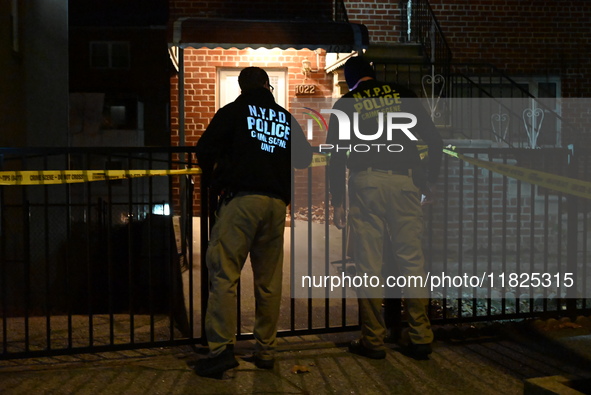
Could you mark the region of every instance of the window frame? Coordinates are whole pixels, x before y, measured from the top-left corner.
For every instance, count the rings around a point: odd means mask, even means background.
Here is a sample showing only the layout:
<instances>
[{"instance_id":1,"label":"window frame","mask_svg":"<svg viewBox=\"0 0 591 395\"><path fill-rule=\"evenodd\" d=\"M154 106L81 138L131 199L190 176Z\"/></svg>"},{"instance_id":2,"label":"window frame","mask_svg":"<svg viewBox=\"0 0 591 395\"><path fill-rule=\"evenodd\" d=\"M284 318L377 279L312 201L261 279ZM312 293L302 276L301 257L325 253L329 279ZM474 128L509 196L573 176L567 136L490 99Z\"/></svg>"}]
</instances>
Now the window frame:
<instances>
[{"instance_id":1,"label":"window frame","mask_svg":"<svg viewBox=\"0 0 591 395\"><path fill-rule=\"evenodd\" d=\"M129 70L131 67L130 41L89 41L89 65L91 69L114 70ZM95 50L94 49L100 45L106 46L107 50L107 65L98 65L94 62L95 58L94 54ZM115 46L121 46L125 48L125 56L126 64L123 66L118 66L114 65L114 56L113 54Z\"/></svg>"}]
</instances>

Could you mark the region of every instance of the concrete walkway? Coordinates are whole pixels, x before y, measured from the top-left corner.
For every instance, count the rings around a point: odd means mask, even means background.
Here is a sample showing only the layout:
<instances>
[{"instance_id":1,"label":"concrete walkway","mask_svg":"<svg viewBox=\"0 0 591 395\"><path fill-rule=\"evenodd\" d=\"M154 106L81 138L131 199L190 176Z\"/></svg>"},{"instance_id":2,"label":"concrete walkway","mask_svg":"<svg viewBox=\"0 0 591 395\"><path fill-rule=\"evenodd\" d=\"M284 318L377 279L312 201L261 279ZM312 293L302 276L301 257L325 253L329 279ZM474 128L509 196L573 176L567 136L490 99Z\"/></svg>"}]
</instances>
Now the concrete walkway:
<instances>
[{"instance_id":1,"label":"concrete walkway","mask_svg":"<svg viewBox=\"0 0 591 395\"><path fill-rule=\"evenodd\" d=\"M573 379L591 379L591 327L571 324L550 328L519 325L503 325L494 336L459 340L451 337L436 342L430 361L416 361L401 354L393 344L385 360L371 360L351 354L347 351L346 344L358 334L353 333L281 338L277 362L273 371L260 370L246 359L254 347L251 341L238 342L236 349L240 362L240 367L227 372L222 380L198 377L187 364L206 355L206 348L181 347L17 360L0 361L0 394L264 394L523 394L527 379L551 376L561 376ZM591 393L591 387L587 381L579 381L579 393Z\"/></svg>"}]
</instances>

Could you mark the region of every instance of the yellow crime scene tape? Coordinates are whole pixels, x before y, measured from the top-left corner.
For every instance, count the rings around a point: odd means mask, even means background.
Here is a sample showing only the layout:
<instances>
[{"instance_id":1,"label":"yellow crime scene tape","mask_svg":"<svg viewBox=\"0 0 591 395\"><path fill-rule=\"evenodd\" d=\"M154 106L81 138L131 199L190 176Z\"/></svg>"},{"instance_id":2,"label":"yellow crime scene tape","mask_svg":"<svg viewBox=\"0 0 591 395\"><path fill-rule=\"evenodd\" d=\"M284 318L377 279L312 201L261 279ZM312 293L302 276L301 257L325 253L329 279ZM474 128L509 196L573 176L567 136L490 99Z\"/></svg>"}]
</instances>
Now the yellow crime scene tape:
<instances>
[{"instance_id":1,"label":"yellow crime scene tape","mask_svg":"<svg viewBox=\"0 0 591 395\"><path fill-rule=\"evenodd\" d=\"M189 169L163 170L55 170L33 171L0 171L0 185L44 185L78 183L97 181L129 179L143 177L173 175L197 175L203 173L199 167ZM448 147L443 150L444 153L482 168L516 179L550 189L584 198L591 199L591 182L571 178L512 165L480 160L459 153ZM330 157L325 154L314 153L310 167L327 166ZM427 154L427 146L419 146L419 152L422 158Z\"/></svg>"},{"instance_id":2,"label":"yellow crime scene tape","mask_svg":"<svg viewBox=\"0 0 591 395\"><path fill-rule=\"evenodd\" d=\"M494 162L485 161L466 156L450 149L443 149L444 153L472 164L503 175L546 188L584 198L591 199L591 182L576 179L521 167Z\"/></svg>"},{"instance_id":3,"label":"yellow crime scene tape","mask_svg":"<svg viewBox=\"0 0 591 395\"><path fill-rule=\"evenodd\" d=\"M190 169L166 170L55 170L33 171L0 171L0 185L46 185L76 183L111 180L118 180L142 177L173 175L194 175L201 174L201 168L192 168Z\"/></svg>"},{"instance_id":4,"label":"yellow crime scene tape","mask_svg":"<svg viewBox=\"0 0 591 395\"><path fill-rule=\"evenodd\" d=\"M516 179L546 188L565 193L584 198L591 199L591 182L580 180L545 172L530 169L517 166L480 160L459 153L448 147L443 150L444 153L482 168ZM312 160L310 167L325 166L328 164L329 156L324 154L315 153ZM427 156L427 145L419 145L418 149L422 160Z\"/></svg>"}]
</instances>

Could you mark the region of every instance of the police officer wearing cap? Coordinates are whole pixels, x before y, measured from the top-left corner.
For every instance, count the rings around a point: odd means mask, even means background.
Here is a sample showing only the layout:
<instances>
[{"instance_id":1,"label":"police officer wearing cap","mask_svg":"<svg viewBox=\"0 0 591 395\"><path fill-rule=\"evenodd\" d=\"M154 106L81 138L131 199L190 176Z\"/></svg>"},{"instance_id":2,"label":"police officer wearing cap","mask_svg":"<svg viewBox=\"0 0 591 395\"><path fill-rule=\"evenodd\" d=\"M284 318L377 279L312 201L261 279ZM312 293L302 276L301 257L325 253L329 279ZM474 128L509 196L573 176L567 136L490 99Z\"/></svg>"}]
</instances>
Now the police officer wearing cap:
<instances>
[{"instance_id":1,"label":"police officer wearing cap","mask_svg":"<svg viewBox=\"0 0 591 395\"><path fill-rule=\"evenodd\" d=\"M377 276L380 280L380 287L364 286L357 289L361 323L361 337L350 344L349 351L369 358L382 359L386 356L385 340L387 331L382 309L387 273L395 273L408 279L412 276L425 276L424 259L421 240L424 226L422 204L433 202L433 188L438 177L442 154L443 142L431 119L413 92L401 85L377 81L373 67L363 57L351 57L344 66L345 78L350 91L335 103L333 110L345 112L350 120L347 131L334 113L331 117L326 144L332 147L329 169L331 203L334 208L334 223L340 230L346 226L345 199L346 169L349 168L349 204L348 223L351 234L353 257L358 275ZM408 321L410 341L402 350L415 359L429 359L433 334L427 312L428 294L426 288L407 286L403 290ZM428 147L428 166L422 166L415 139L421 139ZM384 248L391 249L385 255ZM393 256L391 261L384 256Z\"/></svg>"}]
</instances>

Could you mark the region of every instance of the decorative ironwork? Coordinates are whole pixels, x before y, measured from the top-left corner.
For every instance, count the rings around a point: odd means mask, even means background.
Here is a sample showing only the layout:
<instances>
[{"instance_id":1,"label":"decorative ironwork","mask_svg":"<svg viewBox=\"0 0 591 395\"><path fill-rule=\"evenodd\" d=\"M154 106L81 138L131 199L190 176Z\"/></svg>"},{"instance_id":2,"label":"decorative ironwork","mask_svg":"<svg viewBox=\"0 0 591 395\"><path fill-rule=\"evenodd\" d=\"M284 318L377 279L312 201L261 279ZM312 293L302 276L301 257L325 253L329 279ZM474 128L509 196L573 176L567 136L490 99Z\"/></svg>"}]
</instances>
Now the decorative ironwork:
<instances>
[{"instance_id":1,"label":"decorative ironwork","mask_svg":"<svg viewBox=\"0 0 591 395\"><path fill-rule=\"evenodd\" d=\"M431 62L439 62L443 64L448 64L452 58L452 52L444 36L440 26L430 5L427 0L409 0L400 3L402 10L402 41L420 43L423 47L426 54L429 54Z\"/></svg>"},{"instance_id":2,"label":"decorative ironwork","mask_svg":"<svg viewBox=\"0 0 591 395\"><path fill-rule=\"evenodd\" d=\"M523 111L523 118L524 124L528 137L528 141L530 148L538 148L537 141L544 118L544 111L540 108L528 108ZM528 123L528 119L532 121Z\"/></svg>"},{"instance_id":3,"label":"decorative ironwork","mask_svg":"<svg viewBox=\"0 0 591 395\"><path fill-rule=\"evenodd\" d=\"M499 108L499 113L493 113L491 116L491 123L493 134L497 142L507 142L507 135L509 128L510 120L508 114L501 112L501 108Z\"/></svg>"},{"instance_id":4,"label":"decorative ironwork","mask_svg":"<svg viewBox=\"0 0 591 395\"><path fill-rule=\"evenodd\" d=\"M446 81L444 76L440 74L436 74L435 70L433 65L431 69L431 74L424 75L422 78L422 84L423 92L428 104L431 117L434 122L436 118L441 117L441 113L437 111L440 101L442 98L445 86Z\"/></svg>"},{"instance_id":5,"label":"decorative ironwork","mask_svg":"<svg viewBox=\"0 0 591 395\"><path fill-rule=\"evenodd\" d=\"M349 22L347 13L345 5L343 0L338 0L336 1L335 2L335 13L334 20L338 22Z\"/></svg>"}]
</instances>

